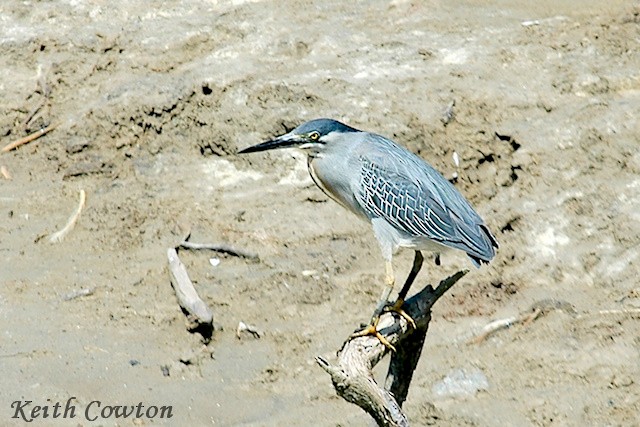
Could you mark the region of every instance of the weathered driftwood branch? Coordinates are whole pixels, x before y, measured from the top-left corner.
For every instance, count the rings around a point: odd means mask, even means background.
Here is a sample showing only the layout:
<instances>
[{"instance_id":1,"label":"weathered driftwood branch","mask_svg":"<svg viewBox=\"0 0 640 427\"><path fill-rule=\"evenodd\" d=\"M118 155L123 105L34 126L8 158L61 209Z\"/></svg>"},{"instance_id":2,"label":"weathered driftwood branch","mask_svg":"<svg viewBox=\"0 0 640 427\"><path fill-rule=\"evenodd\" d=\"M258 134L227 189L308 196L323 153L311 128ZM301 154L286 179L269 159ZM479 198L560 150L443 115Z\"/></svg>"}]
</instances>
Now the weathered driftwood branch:
<instances>
[{"instance_id":1,"label":"weathered driftwood branch","mask_svg":"<svg viewBox=\"0 0 640 427\"><path fill-rule=\"evenodd\" d=\"M188 330L200 332L205 340L210 340L213 330L213 313L202 299L198 295L189 277L186 269L184 265L180 260L176 251L174 248L169 248L167 252L169 263L169 269L171 276L171 282L177 297L179 304L186 313L189 323Z\"/></svg>"},{"instance_id":2,"label":"weathered driftwood branch","mask_svg":"<svg viewBox=\"0 0 640 427\"><path fill-rule=\"evenodd\" d=\"M404 309L415 321L416 329L411 328L404 318L390 313L382 314L377 330L398 350L392 354L384 388L380 387L373 378L372 370L389 350L374 336L360 337L347 341L339 352L337 365L332 365L322 357L316 357L317 363L330 374L337 393L346 400L359 406L373 417L380 426L409 426L408 420L400 407L407 396L413 373L420 357L431 317L431 306L468 272L463 270L441 281L436 290L429 285L405 302Z\"/></svg>"}]
</instances>

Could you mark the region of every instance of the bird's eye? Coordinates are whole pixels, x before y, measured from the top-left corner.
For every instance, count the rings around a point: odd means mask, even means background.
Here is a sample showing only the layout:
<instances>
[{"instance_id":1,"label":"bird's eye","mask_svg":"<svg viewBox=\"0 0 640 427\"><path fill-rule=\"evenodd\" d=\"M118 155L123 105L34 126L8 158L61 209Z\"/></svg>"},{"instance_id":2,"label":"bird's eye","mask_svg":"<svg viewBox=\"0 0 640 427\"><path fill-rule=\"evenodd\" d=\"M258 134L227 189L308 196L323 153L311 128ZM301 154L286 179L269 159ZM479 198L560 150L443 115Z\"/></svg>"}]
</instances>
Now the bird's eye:
<instances>
[{"instance_id":1,"label":"bird's eye","mask_svg":"<svg viewBox=\"0 0 640 427\"><path fill-rule=\"evenodd\" d=\"M317 131L314 131L310 133L309 136L310 139L315 141L319 139L320 135Z\"/></svg>"}]
</instances>

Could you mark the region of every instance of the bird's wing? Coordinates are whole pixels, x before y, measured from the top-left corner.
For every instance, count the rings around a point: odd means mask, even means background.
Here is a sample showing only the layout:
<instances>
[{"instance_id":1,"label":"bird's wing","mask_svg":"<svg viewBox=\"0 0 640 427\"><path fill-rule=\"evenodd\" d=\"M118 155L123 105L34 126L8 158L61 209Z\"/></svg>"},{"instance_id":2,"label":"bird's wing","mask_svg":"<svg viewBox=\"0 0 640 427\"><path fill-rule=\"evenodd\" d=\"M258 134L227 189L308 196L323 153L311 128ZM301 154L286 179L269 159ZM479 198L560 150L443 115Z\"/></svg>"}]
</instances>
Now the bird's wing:
<instances>
[{"instance_id":1,"label":"bird's wing","mask_svg":"<svg viewBox=\"0 0 640 427\"><path fill-rule=\"evenodd\" d=\"M376 135L370 135L375 139L372 144L363 144L363 149L358 150L358 162L360 170L359 182L354 192L358 201L369 216L383 218L395 227L411 235L426 237L447 246L463 250L476 262L490 260L494 255L494 240L482 220L458 191L444 177L418 157L387 139Z\"/></svg>"}]
</instances>

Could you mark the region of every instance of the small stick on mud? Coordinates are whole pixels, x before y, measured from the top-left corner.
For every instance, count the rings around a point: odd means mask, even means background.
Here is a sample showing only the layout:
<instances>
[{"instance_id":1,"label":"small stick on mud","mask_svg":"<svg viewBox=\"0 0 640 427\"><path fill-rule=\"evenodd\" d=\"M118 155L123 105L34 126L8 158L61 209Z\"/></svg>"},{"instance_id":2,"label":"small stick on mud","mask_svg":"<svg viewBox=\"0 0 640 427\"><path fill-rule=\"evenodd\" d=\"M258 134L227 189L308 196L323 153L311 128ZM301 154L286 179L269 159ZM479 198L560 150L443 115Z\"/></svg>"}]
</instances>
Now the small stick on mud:
<instances>
[{"instance_id":1,"label":"small stick on mud","mask_svg":"<svg viewBox=\"0 0 640 427\"><path fill-rule=\"evenodd\" d=\"M64 301L68 301L81 297L93 295L95 288L83 288L81 289L72 291L63 296L62 298Z\"/></svg>"},{"instance_id":2,"label":"small stick on mud","mask_svg":"<svg viewBox=\"0 0 640 427\"><path fill-rule=\"evenodd\" d=\"M408 426L409 422L402 410L402 404L406 400L414 371L421 356L431 315L431 308L452 286L469 271L463 270L441 281L436 289L429 285L405 302L403 309L415 320L416 328L411 328L405 319L389 312L382 314L377 330L397 349L392 353L384 388L380 387L373 377L372 370L390 350L386 347L375 336L367 336L349 339L338 353L338 361L336 365L332 365L323 357L316 357L316 362L330 375L337 394L346 400L359 406L375 419L379 426Z\"/></svg>"},{"instance_id":3,"label":"small stick on mud","mask_svg":"<svg viewBox=\"0 0 640 427\"><path fill-rule=\"evenodd\" d=\"M510 327L517 324L522 323L524 327L528 327L533 321L540 317L542 313L542 309L535 309L533 312L516 317L512 317L504 319L500 319L489 323L482 329L482 333L469 341L469 344L479 344L486 340L491 335L496 332Z\"/></svg>"},{"instance_id":4,"label":"small stick on mud","mask_svg":"<svg viewBox=\"0 0 640 427\"><path fill-rule=\"evenodd\" d=\"M223 252L235 256L255 260L259 259L258 255L241 249L236 248L230 245L222 244L194 243L185 240L180 243L179 247L192 250L210 250L219 252Z\"/></svg>"},{"instance_id":5,"label":"small stick on mud","mask_svg":"<svg viewBox=\"0 0 640 427\"><path fill-rule=\"evenodd\" d=\"M40 100L40 101L27 115L23 121L22 124L22 129L26 129L29 124L39 116L38 112L44 107L48 99L44 98Z\"/></svg>"},{"instance_id":6,"label":"small stick on mud","mask_svg":"<svg viewBox=\"0 0 640 427\"><path fill-rule=\"evenodd\" d=\"M168 248L167 253L171 278L171 282L180 305L187 315L189 323L188 329L191 331L197 330L201 332L206 341L209 339L213 330L213 313L206 304L199 296L194 287L188 275L186 268L179 258L175 248Z\"/></svg>"},{"instance_id":7,"label":"small stick on mud","mask_svg":"<svg viewBox=\"0 0 640 427\"><path fill-rule=\"evenodd\" d=\"M540 308L535 308L533 312L528 315L523 321L523 327L527 327L537 319L542 314L543 310Z\"/></svg>"},{"instance_id":8,"label":"small stick on mud","mask_svg":"<svg viewBox=\"0 0 640 427\"><path fill-rule=\"evenodd\" d=\"M86 199L85 191L82 188L80 191L80 197L79 204L75 212L71 216L64 227L60 230L52 234L48 240L52 243L57 243L62 241L66 236L74 227L84 207Z\"/></svg>"},{"instance_id":9,"label":"small stick on mud","mask_svg":"<svg viewBox=\"0 0 640 427\"><path fill-rule=\"evenodd\" d=\"M22 145L26 144L35 140L43 136L56 128L60 123L54 123L33 133L29 135L19 139L7 145L0 150L0 152L4 153L12 150Z\"/></svg>"},{"instance_id":10,"label":"small stick on mud","mask_svg":"<svg viewBox=\"0 0 640 427\"><path fill-rule=\"evenodd\" d=\"M495 320L484 326L480 334L469 341L468 344L478 344L482 342L488 338L492 334L497 331L508 328L517 323L521 321L521 317L510 317L508 318Z\"/></svg>"},{"instance_id":11,"label":"small stick on mud","mask_svg":"<svg viewBox=\"0 0 640 427\"><path fill-rule=\"evenodd\" d=\"M12 178L12 177L7 168L3 165L1 166L0 167L0 173L5 180L11 180Z\"/></svg>"}]
</instances>

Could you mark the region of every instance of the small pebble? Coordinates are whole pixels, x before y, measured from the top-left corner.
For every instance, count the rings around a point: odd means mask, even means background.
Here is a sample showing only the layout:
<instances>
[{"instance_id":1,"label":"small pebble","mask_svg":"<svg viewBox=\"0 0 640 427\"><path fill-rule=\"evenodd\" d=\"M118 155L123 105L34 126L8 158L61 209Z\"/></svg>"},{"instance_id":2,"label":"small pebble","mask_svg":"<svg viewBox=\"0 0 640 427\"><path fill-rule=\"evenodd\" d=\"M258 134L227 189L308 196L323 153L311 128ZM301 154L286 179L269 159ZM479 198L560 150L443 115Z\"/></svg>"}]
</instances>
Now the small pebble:
<instances>
[{"instance_id":1,"label":"small pebble","mask_svg":"<svg viewBox=\"0 0 640 427\"><path fill-rule=\"evenodd\" d=\"M170 376L169 367L168 365L163 365L160 367L162 372L163 376L167 377Z\"/></svg>"}]
</instances>

